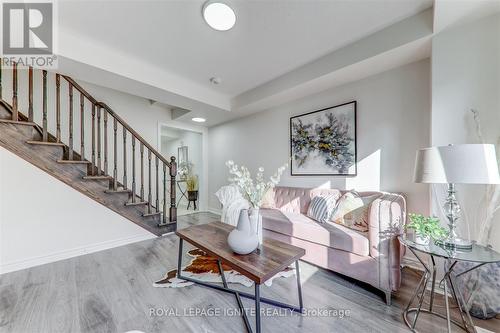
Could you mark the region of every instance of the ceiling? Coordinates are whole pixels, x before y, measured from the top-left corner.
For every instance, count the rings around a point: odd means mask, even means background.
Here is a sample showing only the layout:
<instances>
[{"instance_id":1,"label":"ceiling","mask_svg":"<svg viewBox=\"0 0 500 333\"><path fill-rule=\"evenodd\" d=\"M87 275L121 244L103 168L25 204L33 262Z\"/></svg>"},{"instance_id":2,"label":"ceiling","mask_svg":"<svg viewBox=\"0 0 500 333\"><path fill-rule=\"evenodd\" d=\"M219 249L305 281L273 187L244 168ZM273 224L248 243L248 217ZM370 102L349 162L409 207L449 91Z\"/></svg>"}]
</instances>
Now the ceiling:
<instances>
[{"instance_id":1,"label":"ceiling","mask_svg":"<svg viewBox=\"0 0 500 333\"><path fill-rule=\"evenodd\" d=\"M275 0L225 0L236 11L237 21L233 29L223 32L213 30L203 20L201 12L204 1L199 0L165 1L86 1L64 1L59 3L59 29L71 36L62 47L68 49L79 47L69 44L85 40L91 41L94 48L91 52L104 56L108 51L121 56L121 67L125 72L128 59L130 66L140 67L141 63L153 68L159 68L158 75L166 76L171 74L178 86L182 86L191 99L197 99L195 91L203 91L205 96L212 95L220 99L231 99L297 68L406 18L416 14L432 6L433 0L299 0L295 1ZM220 77L223 81L218 85L211 84L208 79L214 76ZM203 101L227 110L222 103L210 103L208 97Z\"/></svg>"}]
</instances>

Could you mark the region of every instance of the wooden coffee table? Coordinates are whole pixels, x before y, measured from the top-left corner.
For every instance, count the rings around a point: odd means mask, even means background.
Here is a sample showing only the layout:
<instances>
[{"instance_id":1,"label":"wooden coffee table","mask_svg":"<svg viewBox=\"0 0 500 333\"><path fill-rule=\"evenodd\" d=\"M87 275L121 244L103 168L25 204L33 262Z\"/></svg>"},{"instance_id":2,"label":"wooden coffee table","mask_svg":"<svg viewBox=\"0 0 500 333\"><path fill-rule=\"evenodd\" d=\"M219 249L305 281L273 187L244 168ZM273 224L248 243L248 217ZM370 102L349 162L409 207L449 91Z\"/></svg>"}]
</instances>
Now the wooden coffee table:
<instances>
[{"instance_id":1,"label":"wooden coffee table","mask_svg":"<svg viewBox=\"0 0 500 333\"><path fill-rule=\"evenodd\" d=\"M219 222L214 222L206 224L199 225L177 230L176 233L180 238L179 244L177 278L193 282L203 286L234 294L243 317L248 332L253 332L240 297L255 299L256 327L256 332L261 333L261 323L260 302L293 310L301 313L303 309L302 294L300 280L299 264L298 259L305 255L305 250L276 240L265 238L261 246L252 253L245 255L236 254L230 249L227 243L227 236L235 227ZM223 286L205 282L180 275L182 261L184 240L218 259L218 268L223 282ZM293 263L295 263L296 271L299 307L283 303L260 296L260 285ZM255 295L248 293L228 288L222 267L223 263L255 282Z\"/></svg>"}]
</instances>

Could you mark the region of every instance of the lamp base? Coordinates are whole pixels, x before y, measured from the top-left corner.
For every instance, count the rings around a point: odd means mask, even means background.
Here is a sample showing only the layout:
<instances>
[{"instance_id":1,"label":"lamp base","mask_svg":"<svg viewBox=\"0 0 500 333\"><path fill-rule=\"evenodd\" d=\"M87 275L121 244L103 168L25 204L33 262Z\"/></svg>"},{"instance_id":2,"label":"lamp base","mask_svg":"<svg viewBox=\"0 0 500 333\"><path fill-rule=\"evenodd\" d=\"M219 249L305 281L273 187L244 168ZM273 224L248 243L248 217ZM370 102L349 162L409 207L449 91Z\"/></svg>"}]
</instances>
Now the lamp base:
<instances>
[{"instance_id":1,"label":"lamp base","mask_svg":"<svg viewBox=\"0 0 500 333\"><path fill-rule=\"evenodd\" d=\"M457 237L450 237L442 240L436 241L437 244L451 249L466 250L471 250L473 245L473 241L464 239Z\"/></svg>"},{"instance_id":2,"label":"lamp base","mask_svg":"<svg viewBox=\"0 0 500 333\"><path fill-rule=\"evenodd\" d=\"M438 242L438 244L450 249L471 250L473 243L469 240L464 239L457 236L456 229L456 223L459 217L461 209L455 195L456 193L454 184L450 183L448 186L448 194L445 202L444 209L445 214L448 219L449 233L448 237Z\"/></svg>"}]
</instances>

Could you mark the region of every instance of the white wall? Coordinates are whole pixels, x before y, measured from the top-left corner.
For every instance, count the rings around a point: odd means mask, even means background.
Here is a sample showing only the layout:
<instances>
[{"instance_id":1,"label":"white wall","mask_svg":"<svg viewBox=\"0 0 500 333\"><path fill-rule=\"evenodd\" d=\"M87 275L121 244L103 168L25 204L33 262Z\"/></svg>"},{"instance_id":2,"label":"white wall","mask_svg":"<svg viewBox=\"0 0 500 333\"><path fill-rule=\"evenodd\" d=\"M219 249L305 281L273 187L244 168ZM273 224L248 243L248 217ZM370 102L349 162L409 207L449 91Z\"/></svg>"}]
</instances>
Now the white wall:
<instances>
[{"instance_id":1,"label":"white wall","mask_svg":"<svg viewBox=\"0 0 500 333\"><path fill-rule=\"evenodd\" d=\"M220 206L213 194L219 187L227 183L228 174L224 162L230 159L255 171L257 167L262 166L270 173L274 173L275 169L289 160L289 117L354 100L358 102L357 118L358 176L354 178L336 177L291 177L288 169L280 184L303 187L318 186L329 186L335 188L366 190L381 190L407 193L409 212L429 213L429 199L427 187L413 183L412 178L415 153L416 149L429 145L430 101L430 62L426 59L308 97L261 113L220 125L209 129L209 207L216 210Z\"/></svg>"},{"instance_id":2,"label":"white wall","mask_svg":"<svg viewBox=\"0 0 500 333\"><path fill-rule=\"evenodd\" d=\"M496 14L437 34L433 39L432 56L432 145L441 145L467 143L478 143L471 108L476 109L480 113L483 135L486 142L496 144L500 136L500 15ZM463 220L469 223L459 223L460 231L463 236L469 236L473 239L477 239L479 223L484 209L480 209L480 202L485 186L477 185L458 186L459 197L463 210ZM445 192L445 186L435 186L433 200L433 213L441 216L442 220L446 220L441 213L440 207L443 203ZM500 214L497 213L490 241L495 248L500 249Z\"/></svg>"},{"instance_id":3,"label":"white wall","mask_svg":"<svg viewBox=\"0 0 500 333\"><path fill-rule=\"evenodd\" d=\"M155 236L126 219L54 178L8 151L0 147L0 273L4 273L67 258L101 250L155 237Z\"/></svg>"}]
</instances>

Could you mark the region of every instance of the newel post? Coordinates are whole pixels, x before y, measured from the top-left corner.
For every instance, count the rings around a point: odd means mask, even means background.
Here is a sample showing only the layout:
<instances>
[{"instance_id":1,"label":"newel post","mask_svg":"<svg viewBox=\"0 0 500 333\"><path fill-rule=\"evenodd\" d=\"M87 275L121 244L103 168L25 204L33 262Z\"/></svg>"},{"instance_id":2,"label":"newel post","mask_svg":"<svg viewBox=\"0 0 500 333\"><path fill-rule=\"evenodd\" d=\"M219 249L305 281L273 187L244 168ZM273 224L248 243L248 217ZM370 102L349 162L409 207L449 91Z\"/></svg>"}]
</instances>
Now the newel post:
<instances>
[{"instance_id":1,"label":"newel post","mask_svg":"<svg viewBox=\"0 0 500 333\"><path fill-rule=\"evenodd\" d=\"M173 155L171 158L170 169L170 176L171 180L170 185L170 209L169 213L170 213L169 221L172 222L176 222L177 220L176 196L176 182L177 168L176 159Z\"/></svg>"}]
</instances>

